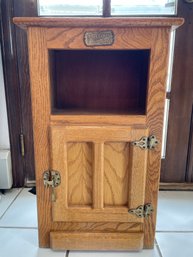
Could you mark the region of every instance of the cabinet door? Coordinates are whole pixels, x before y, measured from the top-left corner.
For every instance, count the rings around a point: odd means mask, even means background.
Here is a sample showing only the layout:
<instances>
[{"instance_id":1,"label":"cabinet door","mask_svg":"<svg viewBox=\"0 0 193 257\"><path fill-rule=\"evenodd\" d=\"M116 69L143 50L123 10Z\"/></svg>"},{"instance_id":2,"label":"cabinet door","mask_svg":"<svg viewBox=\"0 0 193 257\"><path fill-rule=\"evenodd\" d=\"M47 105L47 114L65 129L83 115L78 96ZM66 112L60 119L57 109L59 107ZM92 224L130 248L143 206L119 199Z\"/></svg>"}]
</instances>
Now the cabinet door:
<instances>
[{"instance_id":1,"label":"cabinet door","mask_svg":"<svg viewBox=\"0 0 193 257\"><path fill-rule=\"evenodd\" d=\"M55 188L56 197L56 201L52 203L52 217L54 222L138 222L143 223L143 218L139 218L127 211L132 209L144 204L146 168L147 156L148 151L140 148L131 144L132 141L139 140L142 136L147 136L148 132L146 128L116 127L72 126L51 126L50 130L51 156L51 169L60 172L61 178L61 184Z\"/></svg>"}]
</instances>

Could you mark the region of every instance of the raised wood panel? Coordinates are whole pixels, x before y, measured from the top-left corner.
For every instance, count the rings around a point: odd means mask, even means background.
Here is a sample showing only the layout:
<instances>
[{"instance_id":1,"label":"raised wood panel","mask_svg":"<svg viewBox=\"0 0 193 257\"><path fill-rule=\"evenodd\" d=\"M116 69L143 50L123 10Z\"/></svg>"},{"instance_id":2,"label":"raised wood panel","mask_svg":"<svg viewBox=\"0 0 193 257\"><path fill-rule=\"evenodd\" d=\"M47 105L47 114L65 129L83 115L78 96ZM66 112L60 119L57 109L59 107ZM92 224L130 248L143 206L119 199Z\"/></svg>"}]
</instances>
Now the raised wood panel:
<instances>
[{"instance_id":1,"label":"raised wood panel","mask_svg":"<svg viewBox=\"0 0 193 257\"><path fill-rule=\"evenodd\" d=\"M91 205L93 201L92 202L93 182L93 163L94 159L93 158L93 145L94 144L85 142L77 143L73 143L75 142L71 143L67 143L67 153L68 185L68 205L71 206L77 205L82 206L87 205ZM58 155L58 159L60 158Z\"/></svg>"},{"instance_id":2,"label":"raised wood panel","mask_svg":"<svg viewBox=\"0 0 193 257\"><path fill-rule=\"evenodd\" d=\"M104 147L104 202L105 206L127 206L128 202L129 178L129 158L130 160L129 151L129 143L111 142L105 142Z\"/></svg>"},{"instance_id":3,"label":"raised wood panel","mask_svg":"<svg viewBox=\"0 0 193 257\"><path fill-rule=\"evenodd\" d=\"M105 250L138 250L142 249L143 245L143 233L87 233L81 233L73 232L75 233L59 232L51 232L50 235L51 248L57 250L65 250L69 249L76 250L85 250L83 249L92 250L98 250L96 249Z\"/></svg>"}]
</instances>

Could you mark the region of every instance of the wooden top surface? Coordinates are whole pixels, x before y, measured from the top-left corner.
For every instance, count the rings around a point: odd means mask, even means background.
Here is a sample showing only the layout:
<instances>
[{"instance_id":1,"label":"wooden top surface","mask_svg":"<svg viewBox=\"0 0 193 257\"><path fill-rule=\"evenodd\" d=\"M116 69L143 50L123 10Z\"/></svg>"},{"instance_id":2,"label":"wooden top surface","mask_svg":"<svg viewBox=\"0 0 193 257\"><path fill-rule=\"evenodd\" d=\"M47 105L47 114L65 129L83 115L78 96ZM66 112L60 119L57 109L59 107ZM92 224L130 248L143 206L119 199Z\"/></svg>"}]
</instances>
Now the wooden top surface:
<instances>
[{"instance_id":1,"label":"wooden top surface","mask_svg":"<svg viewBox=\"0 0 193 257\"><path fill-rule=\"evenodd\" d=\"M183 18L177 18L149 17L143 18L145 17L123 17L119 18L113 17L114 18L88 17L87 18L81 17L66 18L51 17L45 18L47 17L16 17L12 19L14 23L22 28L31 27L100 27L104 28L113 27L171 27L174 29L182 25L184 21Z\"/></svg>"}]
</instances>

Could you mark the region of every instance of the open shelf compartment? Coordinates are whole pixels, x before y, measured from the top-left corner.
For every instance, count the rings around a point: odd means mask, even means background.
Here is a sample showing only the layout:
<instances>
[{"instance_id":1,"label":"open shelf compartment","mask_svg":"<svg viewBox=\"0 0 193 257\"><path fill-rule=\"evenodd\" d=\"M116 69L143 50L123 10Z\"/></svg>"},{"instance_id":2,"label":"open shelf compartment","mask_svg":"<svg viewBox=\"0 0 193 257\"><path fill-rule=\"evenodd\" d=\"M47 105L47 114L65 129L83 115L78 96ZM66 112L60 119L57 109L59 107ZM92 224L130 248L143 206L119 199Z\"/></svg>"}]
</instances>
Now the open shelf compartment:
<instances>
[{"instance_id":1,"label":"open shelf compartment","mask_svg":"<svg viewBox=\"0 0 193 257\"><path fill-rule=\"evenodd\" d=\"M148 83L149 64L150 54L150 50L49 50L50 71L52 104L52 114L60 113L73 115L74 114L98 114L103 115L107 114L130 115L142 115L146 114L146 103Z\"/></svg>"}]
</instances>

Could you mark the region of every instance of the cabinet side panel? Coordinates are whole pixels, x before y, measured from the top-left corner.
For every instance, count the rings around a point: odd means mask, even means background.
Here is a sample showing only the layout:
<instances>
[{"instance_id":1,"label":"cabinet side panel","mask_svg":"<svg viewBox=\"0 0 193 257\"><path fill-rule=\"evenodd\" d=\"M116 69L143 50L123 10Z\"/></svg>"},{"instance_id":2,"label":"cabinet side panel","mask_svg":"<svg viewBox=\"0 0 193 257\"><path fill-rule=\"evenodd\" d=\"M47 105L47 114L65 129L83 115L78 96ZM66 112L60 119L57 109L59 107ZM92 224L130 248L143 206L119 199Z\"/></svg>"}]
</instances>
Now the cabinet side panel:
<instances>
[{"instance_id":1,"label":"cabinet side panel","mask_svg":"<svg viewBox=\"0 0 193 257\"><path fill-rule=\"evenodd\" d=\"M145 219L145 225L144 248L153 248L154 243L156 222L157 204L157 198L158 194L160 173L161 153L162 132L163 126L163 120L164 108L166 89L166 81L168 60L169 44L170 28L161 28L159 29L152 29L152 43L151 54L150 69L149 80L147 112L147 121L149 129L149 135L155 135L159 142L158 146L153 150L148 151L147 171L146 184L146 188L145 203L152 203L154 210L153 215L147 219Z\"/></svg>"},{"instance_id":2,"label":"cabinet side panel","mask_svg":"<svg viewBox=\"0 0 193 257\"><path fill-rule=\"evenodd\" d=\"M33 122L34 142L35 158L36 180L37 193L38 215L39 237L39 245L42 247L49 247L49 234L51 223L51 206L50 201L49 190L44 187L43 182L42 176L43 172L49 169L49 156L48 127L49 123L50 103L49 81L48 66L48 52L46 48L45 34L45 30L42 28L34 28L28 28L28 38L29 54L30 68L31 88L32 102Z\"/></svg>"}]
</instances>

